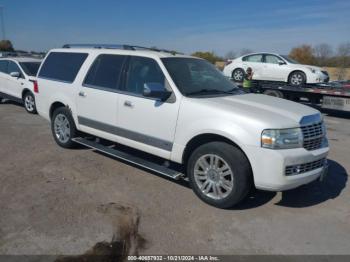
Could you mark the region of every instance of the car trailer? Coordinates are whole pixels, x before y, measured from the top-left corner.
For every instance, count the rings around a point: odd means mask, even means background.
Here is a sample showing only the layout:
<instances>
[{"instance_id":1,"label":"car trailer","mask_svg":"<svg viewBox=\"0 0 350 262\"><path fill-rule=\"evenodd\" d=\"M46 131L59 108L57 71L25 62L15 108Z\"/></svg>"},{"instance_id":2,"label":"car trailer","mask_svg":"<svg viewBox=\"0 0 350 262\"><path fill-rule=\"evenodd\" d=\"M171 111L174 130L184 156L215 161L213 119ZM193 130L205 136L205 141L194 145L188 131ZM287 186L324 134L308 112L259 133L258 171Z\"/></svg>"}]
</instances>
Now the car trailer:
<instances>
[{"instance_id":1,"label":"car trailer","mask_svg":"<svg viewBox=\"0 0 350 262\"><path fill-rule=\"evenodd\" d=\"M292 86L288 84L283 82L269 81L265 81L253 80L251 92L256 93L260 93L268 95L286 99L298 102L307 102L311 104L321 106L321 108L337 110L350 112L350 81L334 81L326 83L310 84L305 84L301 86Z\"/></svg>"}]
</instances>

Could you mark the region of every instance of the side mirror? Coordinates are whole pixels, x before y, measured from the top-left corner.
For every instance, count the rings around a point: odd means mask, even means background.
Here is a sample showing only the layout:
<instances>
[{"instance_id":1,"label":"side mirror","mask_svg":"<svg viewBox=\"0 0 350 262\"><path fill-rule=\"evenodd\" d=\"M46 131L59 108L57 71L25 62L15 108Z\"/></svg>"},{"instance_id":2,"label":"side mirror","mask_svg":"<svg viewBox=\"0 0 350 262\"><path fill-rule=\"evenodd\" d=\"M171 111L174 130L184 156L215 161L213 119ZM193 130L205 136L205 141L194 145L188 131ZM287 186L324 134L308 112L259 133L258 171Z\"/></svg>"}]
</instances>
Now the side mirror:
<instances>
[{"instance_id":1,"label":"side mirror","mask_svg":"<svg viewBox=\"0 0 350 262\"><path fill-rule=\"evenodd\" d=\"M12 72L11 71L10 76L13 77L19 78L21 74L18 72Z\"/></svg>"},{"instance_id":2,"label":"side mirror","mask_svg":"<svg viewBox=\"0 0 350 262\"><path fill-rule=\"evenodd\" d=\"M287 63L281 60L279 60L278 63L280 65L285 65Z\"/></svg>"},{"instance_id":3,"label":"side mirror","mask_svg":"<svg viewBox=\"0 0 350 262\"><path fill-rule=\"evenodd\" d=\"M161 83L157 83L153 82L151 83L145 83L144 85L143 92L143 96L147 97L161 99L159 100L163 101L167 99L171 96L172 92L169 91L165 89L165 88Z\"/></svg>"}]
</instances>

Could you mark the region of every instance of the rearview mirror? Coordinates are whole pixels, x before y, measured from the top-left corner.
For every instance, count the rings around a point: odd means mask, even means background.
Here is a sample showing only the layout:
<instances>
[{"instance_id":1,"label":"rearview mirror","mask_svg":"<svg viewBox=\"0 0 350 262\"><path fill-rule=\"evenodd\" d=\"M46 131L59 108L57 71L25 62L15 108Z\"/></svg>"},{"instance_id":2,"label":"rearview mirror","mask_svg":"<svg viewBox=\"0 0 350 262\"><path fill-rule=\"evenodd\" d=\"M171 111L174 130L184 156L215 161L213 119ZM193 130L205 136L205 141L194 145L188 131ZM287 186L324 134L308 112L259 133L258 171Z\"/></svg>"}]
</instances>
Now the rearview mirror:
<instances>
[{"instance_id":1,"label":"rearview mirror","mask_svg":"<svg viewBox=\"0 0 350 262\"><path fill-rule=\"evenodd\" d=\"M287 63L281 60L279 60L278 63L280 65L285 65Z\"/></svg>"},{"instance_id":2,"label":"rearview mirror","mask_svg":"<svg viewBox=\"0 0 350 262\"><path fill-rule=\"evenodd\" d=\"M167 99L171 96L172 92L168 91L161 83L157 83L153 82L151 83L145 83L144 85L143 92L143 96L147 97L161 99L159 100L163 101Z\"/></svg>"},{"instance_id":3,"label":"rearview mirror","mask_svg":"<svg viewBox=\"0 0 350 262\"><path fill-rule=\"evenodd\" d=\"M12 72L11 71L10 76L13 77L19 78L20 77L20 73L18 72Z\"/></svg>"}]
</instances>

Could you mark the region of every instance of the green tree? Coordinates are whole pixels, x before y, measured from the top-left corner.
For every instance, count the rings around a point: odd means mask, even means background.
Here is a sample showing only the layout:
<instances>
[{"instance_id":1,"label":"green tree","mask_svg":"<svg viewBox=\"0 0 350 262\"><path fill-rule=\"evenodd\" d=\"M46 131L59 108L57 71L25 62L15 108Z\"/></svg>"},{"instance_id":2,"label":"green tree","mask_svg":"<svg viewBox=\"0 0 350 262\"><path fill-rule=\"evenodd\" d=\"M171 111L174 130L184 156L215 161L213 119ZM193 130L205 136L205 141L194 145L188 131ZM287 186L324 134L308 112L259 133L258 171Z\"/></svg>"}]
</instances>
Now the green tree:
<instances>
[{"instance_id":1,"label":"green tree","mask_svg":"<svg viewBox=\"0 0 350 262\"><path fill-rule=\"evenodd\" d=\"M198 51L194 53L193 52L192 56L198 57L206 60L212 63L213 64L214 64L218 61L222 61L223 59L215 54L214 52L204 52Z\"/></svg>"},{"instance_id":2,"label":"green tree","mask_svg":"<svg viewBox=\"0 0 350 262\"><path fill-rule=\"evenodd\" d=\"M10 40L1 40L0 43L0 51L2 51L13 52L14 50L13 46Z\"/></svg>"}]
</instances>

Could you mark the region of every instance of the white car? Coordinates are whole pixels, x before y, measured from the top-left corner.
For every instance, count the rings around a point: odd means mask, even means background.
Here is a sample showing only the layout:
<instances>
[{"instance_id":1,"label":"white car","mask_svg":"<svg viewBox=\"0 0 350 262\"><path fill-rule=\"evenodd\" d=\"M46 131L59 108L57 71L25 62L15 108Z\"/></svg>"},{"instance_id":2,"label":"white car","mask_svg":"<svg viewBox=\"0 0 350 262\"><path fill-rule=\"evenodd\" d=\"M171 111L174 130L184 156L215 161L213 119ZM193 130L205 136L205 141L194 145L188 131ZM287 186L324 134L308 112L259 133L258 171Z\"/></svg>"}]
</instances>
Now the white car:
<instances>
[{"instance_id":1,"label":"white car","mask_svg":"<svg viewBox=\"0 0 350 262\"><path fill-rule=\"evenodd\" d=\"M50 51L43 62L38 74L38 92L36 96L38 114L51 122L51 128L54 139L60 147L71 148L79 141L94 149L111 154L111 148L80 137L82 133L101 138L155 155L167 162L180 164L195 193L205 202L221 208L226 208L236 204L245 197L252 185L262 189L276 191L291 189L318 179L324 174L327 168L327 155L329 150L324 123L320 112L310 107L286 100L263 95L244 93L211 64L202 59L160 51L142 50L128 46L114 47L66 46L70 48L55 49ZM119 158L126 160L135 156L126 156L124 152ZM156 170L154 165L147 169Z\"/></svg>"},{"instance_id":2,"label":"white car","mask_svg":"<svg viewBox=\"0 0 350 262\"><path fill-rule=\"evenodd\" d=\"M252 68L254 74L252 79L257 80L277 81L286 82L294 86L300 86L304 84L314 83L329 82L329 77L328 72L319 67L301 64L287 56L268 53L253 53L228 61L223 71L224 75L237 82L242 82L246 71L248 67Z\"/></svg>"},{"instance_id":3,"label":"white car","mask_svg":"<svg viewBox=\"0 0 350 262\"><path fill-rule=\"evenodd\" d=\"M40 65L41 60L32 58L20 57L12 57L10 58L0 58L0 102L4 99L12 100L24 104L26 111L30 113L36 113L36 109L34 93L36 88L36 75Z\"/></svg>"}]
</instances>

